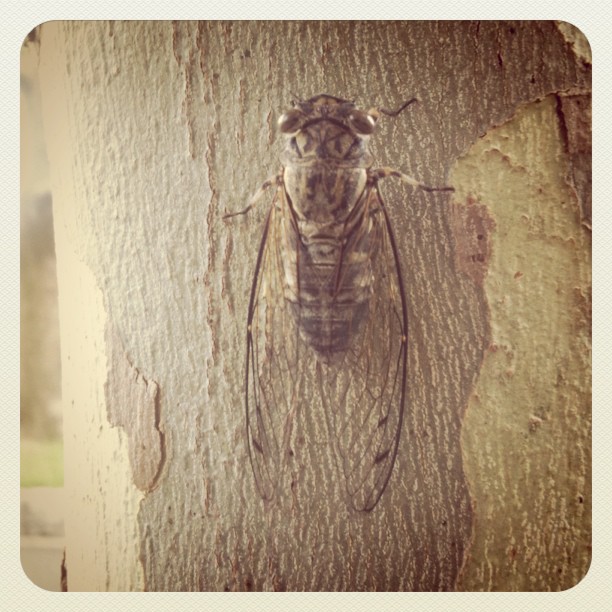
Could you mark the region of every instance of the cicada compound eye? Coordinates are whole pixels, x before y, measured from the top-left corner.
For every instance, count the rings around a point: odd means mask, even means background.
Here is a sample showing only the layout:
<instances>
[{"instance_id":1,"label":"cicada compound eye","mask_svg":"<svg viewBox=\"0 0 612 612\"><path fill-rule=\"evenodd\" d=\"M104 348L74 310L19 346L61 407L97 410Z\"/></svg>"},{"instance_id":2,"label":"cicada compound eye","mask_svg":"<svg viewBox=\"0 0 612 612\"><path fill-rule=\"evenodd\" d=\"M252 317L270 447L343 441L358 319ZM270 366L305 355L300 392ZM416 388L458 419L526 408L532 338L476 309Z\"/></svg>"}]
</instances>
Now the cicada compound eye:
<instances>
[{"instance_id":1,"label":"cicada compound eye","mask_svg":"<svg viewBox=\"0 0 612 612\"><path fill-rule=\"evenodd\" d=\"M377 116L373 114L358 110L355 110L350 114L348 119L351 126L358 134L367 135L373 133L376 125Z\"/></svg>"},{"instance_id":2,"label":"cicada compound eye","mask_svg":"<svg viewBox=\"0 0 612 612\"><path fill-rule=\"evenodd\" d=\"M278 121L278 126L281 132L285 134L290 134L298 131L302 123L305 114L300 109L292 109L281 115Z\"/></svg>"}]
</instances>

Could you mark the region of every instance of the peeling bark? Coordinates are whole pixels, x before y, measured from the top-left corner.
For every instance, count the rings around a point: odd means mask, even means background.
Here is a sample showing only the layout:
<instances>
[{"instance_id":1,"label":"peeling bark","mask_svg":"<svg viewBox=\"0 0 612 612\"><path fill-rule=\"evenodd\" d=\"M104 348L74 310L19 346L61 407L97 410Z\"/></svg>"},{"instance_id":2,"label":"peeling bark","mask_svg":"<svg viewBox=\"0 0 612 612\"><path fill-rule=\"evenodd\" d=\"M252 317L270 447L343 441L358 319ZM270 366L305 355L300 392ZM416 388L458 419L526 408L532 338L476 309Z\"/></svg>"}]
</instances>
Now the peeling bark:
<instances>
[{"instance_id":1,"label":"peeling bark","mask_svg":"<svg viewBox=\"0 0 612 612\"><path fill-rule=\"evenodd\" d=\"M159 389L156 381L148 380L129 362L117 333L109 327L106 336L108 353L110 357L110 366L105 390L108 419L112 425L123 427L128 437L130 462L135 485L142 491L150 491L155 487L162 470L165 458L164 435L160 427L159 398Z\"/></svg>"}]
</instances>

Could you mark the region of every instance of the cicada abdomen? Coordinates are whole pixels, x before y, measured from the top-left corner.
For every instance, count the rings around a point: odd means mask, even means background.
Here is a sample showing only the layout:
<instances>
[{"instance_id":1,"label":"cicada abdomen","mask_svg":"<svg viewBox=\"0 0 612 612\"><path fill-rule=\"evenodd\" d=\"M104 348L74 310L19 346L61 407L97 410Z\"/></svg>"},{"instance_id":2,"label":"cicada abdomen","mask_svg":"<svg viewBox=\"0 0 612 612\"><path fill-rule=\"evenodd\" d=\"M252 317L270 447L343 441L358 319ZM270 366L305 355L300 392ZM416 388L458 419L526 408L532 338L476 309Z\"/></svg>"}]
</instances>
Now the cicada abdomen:
<instances>
[{"instance_id":1,"label":"cicada abdomen","mask_svg":"<svg viewBox=\"0 0 612 612\"><path fill-rule=\"evenodd\" d=\"M373 510L389 482L397 454L405 405L408 329L405 295L393 233L377 184L380 179L393 175L412 185L429 190L448 190L452 188L430 188L399 172L386 168L374 169L367 144L380 112L395 116L413 100L394 112L383 109L360 110L350 101L323 94L297 103L279 119L279 129L287 138L281 174L265 182L244 211L248 211L270 186L277 187L266 221L250 297L247 328L246 411L249 454L258 489L264 499L272 499L280 486L294 418L313 389L304 389L300 374L314 359L318 386L352 507L365 511Z\"/></svg>"}]
</instances>

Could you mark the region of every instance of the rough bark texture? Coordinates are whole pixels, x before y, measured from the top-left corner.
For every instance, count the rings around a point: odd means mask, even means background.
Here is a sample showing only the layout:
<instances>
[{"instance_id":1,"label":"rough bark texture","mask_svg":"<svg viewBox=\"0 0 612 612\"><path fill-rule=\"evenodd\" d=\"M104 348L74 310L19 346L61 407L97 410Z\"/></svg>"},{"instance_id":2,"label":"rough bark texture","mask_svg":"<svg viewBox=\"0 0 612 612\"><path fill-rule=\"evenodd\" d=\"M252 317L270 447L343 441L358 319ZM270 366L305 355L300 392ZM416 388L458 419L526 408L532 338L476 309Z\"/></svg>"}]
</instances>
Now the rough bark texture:
<instances>
[{"instance_id":1,"label":"rough bark texture","mask_svg":"<svg viewBox=\"0 0 612 612\"><path fill-rule=\"evenodd\" d=\"M67 475L75 510L66 525L68 588L176 590L466 590L561 589L576 583L587 570L590 514L589 303L589 179L587 143L590 66L572 43L580 34L551 22L211 22L77 23L43 25L41 48L41 73L56 219L62 331ZM243 393L246 306L266 204L245 217L223 222L223 212L239 210L265 178L278 172L281 146L274 124L293 96L305 98L323 92L358 101L361 106L393 106L415 95L421 103L397 118L384 120L371 145L377 164L395 167L430 184L454 183L454 197L417 193L388 181L382 184L398 240L409 304L410 352L406 425L393 478L376 511L361 515L347 510L323 418L304 396L298 417L304 441L289 467L294 476L288 503L265 507L256 494L244 442ZM155 397L141 393L143 381L155 381Z\"/></svg>"}]
</instances>

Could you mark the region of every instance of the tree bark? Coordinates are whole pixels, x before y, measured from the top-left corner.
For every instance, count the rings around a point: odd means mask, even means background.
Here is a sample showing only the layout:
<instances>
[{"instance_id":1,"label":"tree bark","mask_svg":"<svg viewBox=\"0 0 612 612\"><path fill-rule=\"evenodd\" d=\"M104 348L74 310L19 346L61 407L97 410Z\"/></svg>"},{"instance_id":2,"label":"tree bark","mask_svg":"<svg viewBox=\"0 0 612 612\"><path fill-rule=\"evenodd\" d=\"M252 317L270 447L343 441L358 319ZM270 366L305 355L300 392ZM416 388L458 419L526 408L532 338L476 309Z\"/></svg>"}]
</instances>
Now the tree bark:
<instances>
[{"instance_id":1,"label":"tree bark","mask_svg":"<svg viewBox=\"0 0 612 612\"><path fill-rule=\"evenodd\" d=\"M60 297L66 473L70 510L66 523L68 590L559 590L575 585L588 570L590 535L590 150L590 65L580 33L566 24L543 22L54 22L42 26L40 75L52 179ZM409 306L408 402L398 459L389 487L372 514L347 509L324 417L308 397L301 398L297 419L302 441L290 463L291 493L285 502L267 506L258 498L247 456L244 417L245 324L249 291L267 205L263 202L246 217L223 220L223 213L240 210L264 180L278 172L282 141L274 126L294 93L304 99L321 92L356 100L361 107L394 106L415 95L421 103L395 119L385 118L370 144L377 166L392 166L430 184L454 184L453 197L412 191L389 180L382 184L397 239Z\"/></svg>"}]
</instances>

